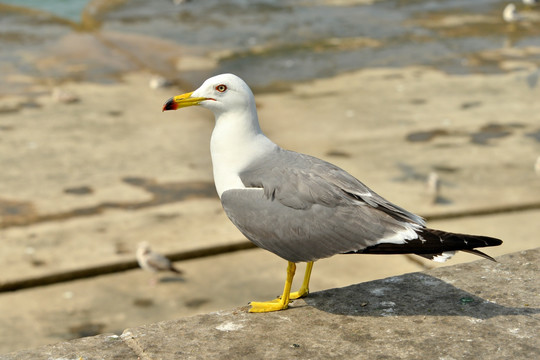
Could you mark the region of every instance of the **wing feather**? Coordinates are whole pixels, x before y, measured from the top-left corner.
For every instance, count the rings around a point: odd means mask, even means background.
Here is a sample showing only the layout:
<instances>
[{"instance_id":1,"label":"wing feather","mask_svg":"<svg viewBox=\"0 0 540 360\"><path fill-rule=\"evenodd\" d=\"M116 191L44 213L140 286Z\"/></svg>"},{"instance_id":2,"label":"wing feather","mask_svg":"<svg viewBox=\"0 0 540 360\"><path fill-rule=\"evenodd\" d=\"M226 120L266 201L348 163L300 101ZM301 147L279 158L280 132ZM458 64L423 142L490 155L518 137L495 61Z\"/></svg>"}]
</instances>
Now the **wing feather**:
<instances>
[{"instance_id":1,"label":"wing feather","mask_svg":"<svg viewBox=\"0 0 540 360\"><path fill-rule=\"evenodd\" d=\"M247 189L228 190L223 193L221 198L224 209L231 220L247 237L258 246L270 251L290 261L310 261L342 253L359 251L369 246L373 246L386 239L393 243L402 243L417 236L414 230L423 226L423 219L386 201L348 173L334 165L310 156L284 150L279 152L252 165L239 175Z\"/></svg>"}]
</instances>

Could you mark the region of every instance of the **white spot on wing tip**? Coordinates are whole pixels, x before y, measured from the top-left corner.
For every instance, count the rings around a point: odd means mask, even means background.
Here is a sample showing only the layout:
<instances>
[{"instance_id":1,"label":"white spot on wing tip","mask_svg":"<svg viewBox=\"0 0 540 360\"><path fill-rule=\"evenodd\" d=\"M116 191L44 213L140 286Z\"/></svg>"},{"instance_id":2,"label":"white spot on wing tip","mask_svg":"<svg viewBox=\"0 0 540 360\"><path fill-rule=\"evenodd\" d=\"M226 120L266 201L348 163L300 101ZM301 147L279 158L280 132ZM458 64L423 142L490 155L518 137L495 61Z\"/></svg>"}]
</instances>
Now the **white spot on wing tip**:
<instances>
[{"instance_id":1,"label":"white spot on wing tip","mask_svg":"<svg viewBox=\"0 0 540 360\"><path fill-rule=\"evenodd\" d=\"M454 256L456 252L454 251L450 251L446 252L443 252L443 253L432 258L433 261L437 262L442 263L448 260L453 256Z\"/></svg>"},{"instance_id":2,"label":"white spot on wing tip","mask_svg":"<svg viewBox=\"0 0 540 360\"><path fill-rule=\"evenodd\" d=\"M418 235L416 231L419 227L417 224L407 223L403 223L404 228L402 230L395 232L390 235L383 238L378 241L377 240L377 244L386 243L399 244L403 244L411 240L417 239Z\"/></svg>"}]
</instances>

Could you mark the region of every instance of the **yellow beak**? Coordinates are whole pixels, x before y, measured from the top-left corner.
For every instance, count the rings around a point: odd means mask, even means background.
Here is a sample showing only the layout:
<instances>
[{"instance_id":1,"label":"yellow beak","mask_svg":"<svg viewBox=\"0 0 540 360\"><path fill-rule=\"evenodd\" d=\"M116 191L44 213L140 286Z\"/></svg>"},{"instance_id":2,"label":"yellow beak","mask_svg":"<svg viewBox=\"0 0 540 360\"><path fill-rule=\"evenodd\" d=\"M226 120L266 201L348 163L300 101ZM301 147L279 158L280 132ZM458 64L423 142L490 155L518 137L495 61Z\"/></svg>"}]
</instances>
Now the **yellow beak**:
<instances>
[{"instance_id":1,"label":"yellow beak","mask_svg":"<svg viewBox=\"0 0 540 360\"><path fill-rule=\"evenodd\" d=\"M190 92L181 95L175 96L169 99L163 106L162 111L171 110L176 110L180 108L198 105L203 101L211 99L203 97L190 97L194 92Z\"/></svg>"}]
</instances>

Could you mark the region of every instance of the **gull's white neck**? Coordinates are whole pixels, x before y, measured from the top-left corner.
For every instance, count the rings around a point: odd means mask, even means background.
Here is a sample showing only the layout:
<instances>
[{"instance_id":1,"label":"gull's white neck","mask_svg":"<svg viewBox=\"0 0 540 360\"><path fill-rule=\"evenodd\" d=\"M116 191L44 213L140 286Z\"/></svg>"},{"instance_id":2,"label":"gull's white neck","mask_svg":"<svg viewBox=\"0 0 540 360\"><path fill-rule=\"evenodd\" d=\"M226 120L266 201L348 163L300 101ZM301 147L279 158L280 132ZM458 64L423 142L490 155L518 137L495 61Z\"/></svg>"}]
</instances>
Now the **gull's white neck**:
<instances>
[{"instance_id":1,"label":"gull's white neck","mask_svg":"<svg viewBox=\"0 0 540 360\"><path fill-rule=\"evenodd\" d=\"M277 149L277 145L267 138L262 132L260 128L255 107L243 109L242 111L226 112L220 114L216 114L216 123L212 134L210 147L213 166L214 179L217 192L220 198L224 191L232 189L241 189L245 187L240 178L239 175L248 165L260 157L268 153Z\"/></svg>"}]
</instances>

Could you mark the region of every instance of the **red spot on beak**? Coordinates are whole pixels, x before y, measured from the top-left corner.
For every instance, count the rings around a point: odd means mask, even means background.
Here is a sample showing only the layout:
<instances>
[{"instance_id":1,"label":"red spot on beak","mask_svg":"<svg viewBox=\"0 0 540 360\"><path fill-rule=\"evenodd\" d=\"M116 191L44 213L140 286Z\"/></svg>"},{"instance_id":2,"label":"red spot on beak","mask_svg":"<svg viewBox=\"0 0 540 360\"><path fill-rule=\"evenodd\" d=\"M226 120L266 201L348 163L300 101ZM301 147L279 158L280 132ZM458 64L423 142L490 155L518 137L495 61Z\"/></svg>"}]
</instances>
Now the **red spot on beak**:
<instances>
[{"instance_id":1,"label":"red spot on beak","mask_svg":"<svg viewBox=\"0 0 540 360\"><path fill-rule=\"evenodd\" d=\"M177 110L178 108L178 104L174 101L174 97L172 97L163 105L162 112L168 110Z\"/></svg>"}]
</instances>

